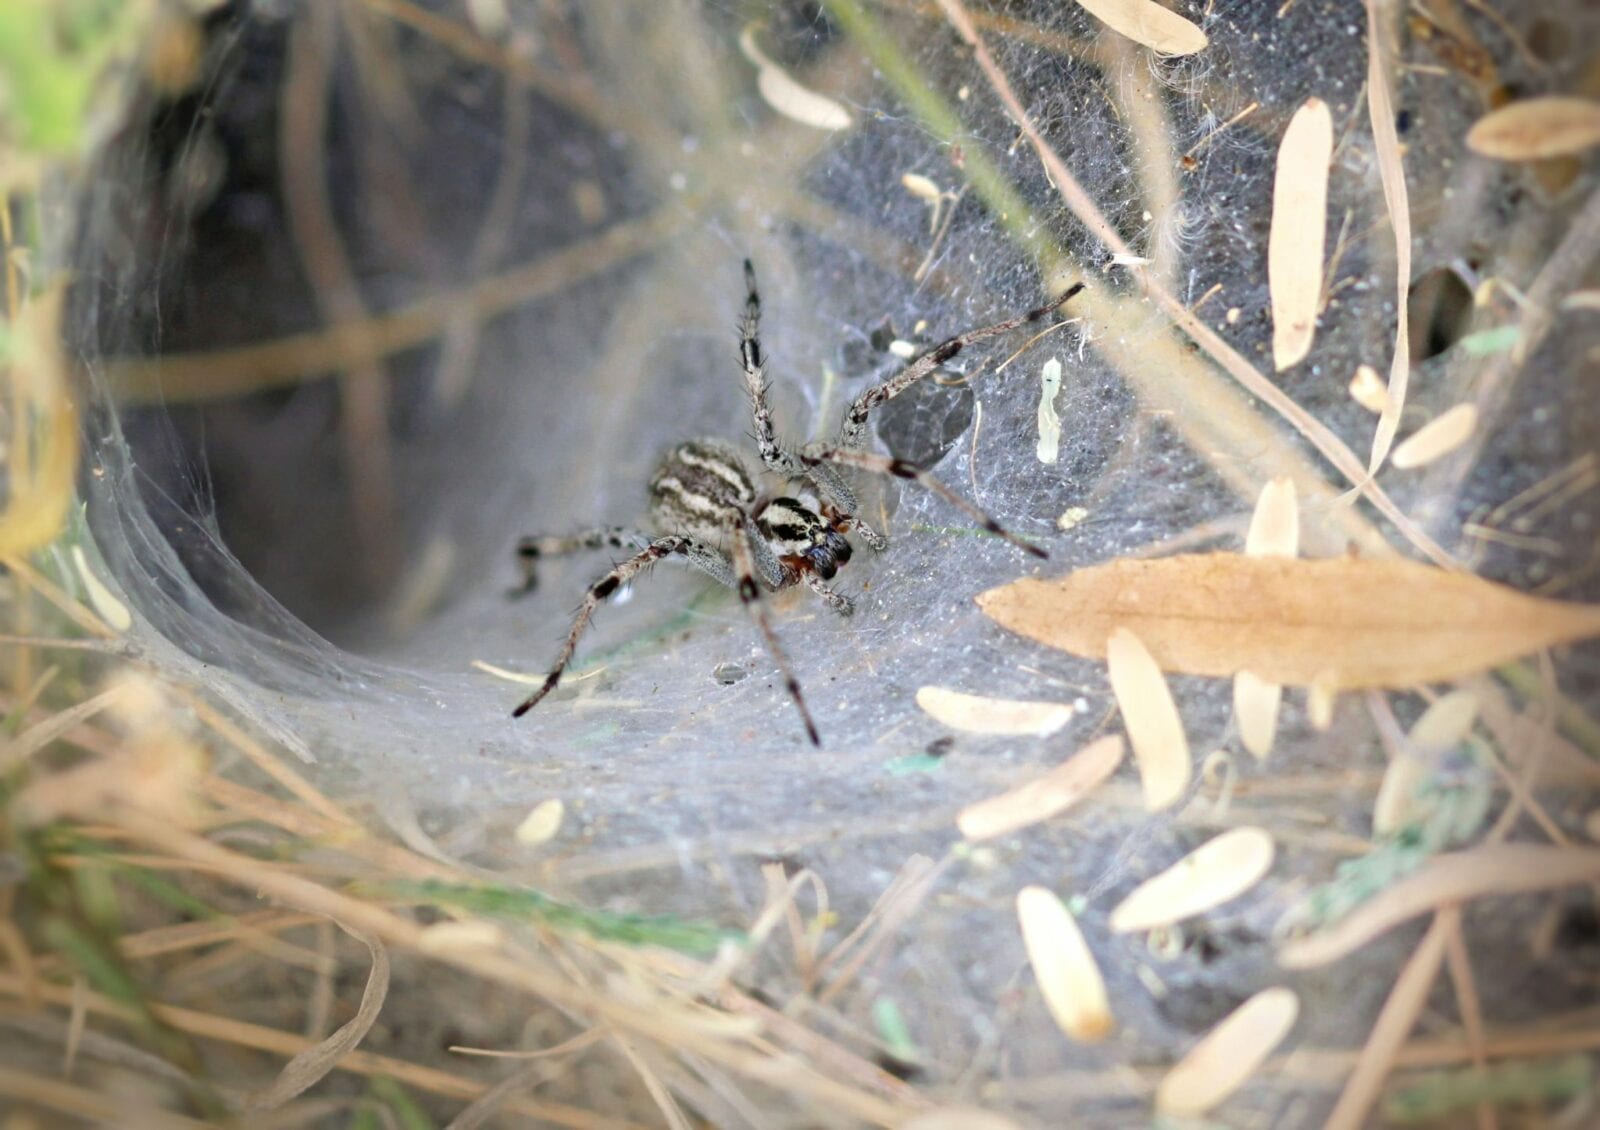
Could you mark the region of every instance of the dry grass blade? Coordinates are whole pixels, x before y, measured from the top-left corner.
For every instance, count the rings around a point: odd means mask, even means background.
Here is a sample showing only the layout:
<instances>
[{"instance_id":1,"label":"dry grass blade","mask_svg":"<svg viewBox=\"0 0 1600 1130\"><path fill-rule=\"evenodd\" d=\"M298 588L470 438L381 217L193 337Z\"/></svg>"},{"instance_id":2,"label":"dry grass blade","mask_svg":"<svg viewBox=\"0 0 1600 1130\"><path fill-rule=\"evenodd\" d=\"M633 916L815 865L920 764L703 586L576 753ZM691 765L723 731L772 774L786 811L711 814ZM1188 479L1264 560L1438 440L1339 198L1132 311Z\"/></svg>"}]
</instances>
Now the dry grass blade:
<instances>
[{"instance_id":1,"label":"dry grass blade","mask_svg":"<svg viewBox=\"0 0 1600 1130\"><path fill-rule=\"evenodd\" d=\"M1165 55L1187 55L1201 50L1208 44L1207 36L1198 26L1152 0L1078 0L1079 5L1108 27L1141 45Z\"/></svg>"},{"instance_id":2,"label":"dry grass blade","mask_svg":"<svg viewBox=\"0 0 1600 1130\"><path fill-rule=\"evenodd\" d=\"M1279 951L1279 963L1287 969L1314 968L1338 960L1408 919L1443 906L1489 896L1515 894L1600 881L1600 849L1581 849L1524 844L1503 844L1438 856L1408 877L1393 885L1323 932L1287 944Z\"/></svg>"},{"instance_id":3,"label":"dry grass blade","mask_svg":"<svg viewBox=\"0 0 1600 1130\"><path fill-rule=\"evenodd\" d=\"M1410 361L1408 295L1411 279L1411 224L1409 198L1389 82L1389 72L1397 54L1386 38L1387 17L1380 17L1380 0L1366 0L1367 54L1367 98L1374 148L1385 201L1395 242L1397 326L1389 376L1368 462L1368 476L1375 475L1387 456L1398 428L1408 392Z\"/></svg>"},{"instance_id":4,"label":"dry grass blade","mask_svg":"<svg viewBox=\"0 0 1600 1130\"><path fill-rule=\"evenodd\" d=\"M1449 932L1445 916L1440 914L1408 960L1385 1003L1340 1097L1326 1124L1326 1130L1355 1130L1367 1124L1367 1117L1393 1061L1425 1002L1443 959Z\"/></svg>"},{"instance_id":5,"label":"dry grass blade","mask_svg":"<svg viewBox=\"0 0 1600 1130\"><path fill-rule=\"evenodd\" d=\"M1206 912L1247 892L1270 870L1275 854L1275 844L1267 831L1253 826L1229 830L1205 843L1171 867L1142 883L1113 910L1110 919L1111 930L1121 933L1153 929Z\"/></svg>"},{"instance_id":6,"label":"dry grass blade","mask_svg":"<svg viewBox=\"0 0 1600 1130\"><path fill-rule=\"evenodd\" d=\"M0 1066L0 1098L17 1099L20 1109L39 1108L74 1117L73 1126L81 1119L105 1126L136 1126L143 1130L202 1130L216 1123L185 1117L131 1102L126 1098L115 1098L64 1082L40 1078L36 1073ZM14 1121L8 1120L8 1126L39 1125L21 1119L27 1117L17 1108L13 1108Z\"/></svg>"},{"instance_id":7,"label":"dry grass blade","mask_svg":"<svg viewBox=\"0 0 1600 1130\"><path fill-rule=\"evenodd\" d=\"M1273 353L1275 369L1281 371L1296 364L1309 353L1314 334L1322 287L1328 181L1333 141L1331 114L1325 101L1312 97L1294 114L1286 130L1278 152L1268 255L1268 271L1273 323Z\"/></svg>"},{"instance_id":8,"label":"dry grass blade","mask_svg":"<svg viewBox=\"0 0 1600 1130\"><path fill-rule=\"evenodd\" d=\"M123 685L119 684L110 689L44 719L0 747L0 772L8 772L16 768L38 751L53 742L90 718L112 706L123 693Z\"/></svg>"},{"instance_id":9,"label":"dry grass blade","mask_svg":"<svg viewBox=\"0 0 1600 1130\"><path fill-rule=\"evenodd\" d=\"M901 1125L897 1130L1022 1130L1021 1124L1007 1117L973 1107L950 1107L919 1114Z\"/></svg>"},{"instance_id":10,"label":"dry grass blade","mask_svg":"<svg viewBox=\"0 0 1600 1130\"><path fill-rule=\"evenodd\" d=\"M1532 161L1581 152L1600 144L1600 101L1566 96L1553 96L1517 101L1493 111L1477 121L1466 134L1467 147L1481 155L1508 161Z\"/></svg>"},{"instance_id":11,"label":"dry grass blade","mask_svg":"<svg viewBox=\"0 0 1600 1130\"><path fill-rule=\"evenodd\" d=\"M1374 687L1402 688L1475 674L1544 648L1600 634L1600 607L1541 600L1477 577L1407 561L1346 558L1313 561L1217 553L1144 560L1120 559L1048 580L1027 578L981 593L976 600L987 615L1010 630L1073 654L1101 658L1113 631L1123 627L1135 632L1163 671L1228 677L1246 669L1267 681L1335 690Z\"/></svg>"},{"instance_id":12,"label":"dry grass blade","mask_svg":"<svg viewBox=\"0 0 1600 1130\"><path fill-rule=\"evenodd\" d=\"M1275 987L1257 993L1216 1025L1173 1067L1156 1088L1155 1107L1158 1114L1182 1117L1199 1117L1223 1101L1254 1074L1291 1029L1299 1013L1299 999L1290 989Z\"/></svg>"},{"instance_id":13,"label":"dry grass blade","mask_svg":"<svg viewBox=\"0 0 1600 1130\"><path fill-rule=\"evenodd\" d=\"M67 286L63 282L35 299L11 328L11 350L3 394L7 482L5 508L0 514L0 557L21 557L51 542L61 531L74 496L74 477L78 456L78 417L69 391L68 368L61 347L61 315Z\"/></svg>"},{"instance_id":14,"label":"dry grass blade","mask_svg":"<svg viewBox=\"0 0 1600 1130\"><path fill-rule=\"evenodd\" d=\"M1114 1025L1103 978L1082 934L1070 912L1056 895L1041 886L1028 886L1017 895L1017 911L1025 946L1045 1003L1063 1032L1079 1042L1098 1042L1110 1034Z\"/></svg>"},{"instance_id":15,"label":"dry grass blade","mask_svg":"<svg viewBox=\"0 0 1600 1130\"><path fill-rule=\"evenodd\" d=\"M1410 469L1426 465L1458 448L1468 440L1477 429L1478 411L1473 403L1462 403L1454 406L1432 420L1395 447L1390 462L1398 469Z\"/></svg>"},{"instance_id":16,"label":"dry grass blade","mask_svg":"<svg viewBox=\"0 0 1600 1130\"><path fill-rule=\"evenodd\" d=\"M1181 798L1192 776L1192 761L1182 721L1161 670L1140 638L1124 627L1112 629L1106 647L1109 677L1139 767L1146 806L1151 811L1163 810Z\"/></svg>"},{"instance_id":17,"label":"dry grass blade","mask_svg":"<svg viewBox=\"0 0 1600 1130\"><path fill-rule=\"evenodd\" d=\"M1003 699L972 695L939 686L923 686L916 694L917 705L944 725L962 731L988 734L1049 736L1064 727L1074 715L1074 709L1068 704Z\"/></svg>"},{"instance_id":18,"label":"dry grass blade","mask_svg":"<svg viewBox=\"0 0 1600 1130\"><path fill-rule=\"evenodd\" d=\"M277 1108L302 1093L337 1068L339 1062L358 1046L376 1021L387 996L390 980L390 961L387 951L379 942L345 927L346 931L363 942L371 953L372 965L358 1010L352 1018L324 1040L293 1057L284 1067L272 1084L246 1098L244 1105L247 1110L269 1110Z\"/></svg>"},{"instance_id":19,"label":"dry grass blade","mask_svg":"<svg viewBox=\"0 0 1600 1130\"><path fill-rule=\"evenodd\" d=\"M957 827L968 840L980 840L1006 834L1058 815L1087 795L1110 777L1122 760L1125 746L1121 735L1110 735L1094 741L1051 771L1008 792L976 803L962 810L957 817Z\"/></svg>"}]
</instances>

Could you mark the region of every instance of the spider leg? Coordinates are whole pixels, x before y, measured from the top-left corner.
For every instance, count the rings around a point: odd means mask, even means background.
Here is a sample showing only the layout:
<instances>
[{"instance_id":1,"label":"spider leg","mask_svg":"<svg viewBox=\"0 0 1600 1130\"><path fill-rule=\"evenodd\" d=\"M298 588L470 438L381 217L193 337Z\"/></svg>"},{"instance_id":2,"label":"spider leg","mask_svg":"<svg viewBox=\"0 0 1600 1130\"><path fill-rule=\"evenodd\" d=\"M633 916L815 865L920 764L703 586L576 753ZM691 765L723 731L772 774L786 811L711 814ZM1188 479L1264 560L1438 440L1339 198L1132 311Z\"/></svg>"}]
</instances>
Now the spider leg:
<instances>
[{"instance_id":1,"label":"spider leg","mask_svg":"<svg viewBox=\"0 0 1600 1130\"><path fill-rule=\"evenodd\" d=\"M754 572L753 539L746 525L738 523L732 530L733 561L737 576L737 592L742 603L755 621L762 634L766 645L784 680L786 688L801 716L807 735L813 746L821 746L816 726L804 700L800 687L769 619Z\"/></svg>"},{"instance_id":2,"label":"spider leg","mask_svg":"<svg viewBox=\"0 0 1600 1130\"><path fill-rule=\"evenodd\" d=\"M751 407L755 441L763 464L774 473L793 478L802 478L806 474L803 465L776 437L768 395L768 383L765 372L765 358L759 342L759 324L761 305L752 262L746 258L744 265L747 296L740 324L740 356Z\"/></svg>"},{"instance_id":3,"label":"spider leg","mask_svg":"<svg viewBox=\"0 0 1600 1130\"><path fill-rule=\"evenodd\" d=\"M631 557L616 565L590 586L569 630L565 643L544 682L513 711L513 717L521 717L556 688L597 608L641 572L662 559L675 554L684 555L697 564L707 547L691 538L670 534L656 539Z\"/></svg>"},{"instance_id":4,"label":"spider leg","mask_svg":"<svg viewBox=\"0 0 1600 1130\"><path fill-rule=\"evenodd\" d=\"M808 572L804 576L805 582L810 589L827 603L831 610L841 616L848 617L854 613L854 602L848 597L830 588L816 575Z\"/></svg>"},{"instance_id":5,"label":"spider leg","mask_svg":"<svg viewBox=\"0 0 1600 1130\"><path fill-rule=\"evenodd\" d=\"M623 527L600 527L569 535L525 536L518 541L515 552L523 577L521 585L511 591L510 595L517 596L534 590L537 586L537 563L545 558L604 548L639 550L651 544L653 539L644 533Z\"/></svg>"},{"instance_id":6,"label":"spider leg","mask_svg":"<svg viewBox=\"0 0 1600 1130\"><path fill-rule=\"evenodd\" d=\"M821 498L852 521L870 547L881 552L887 542L866 524L853 519L859 505L853 491L830 466L806 463L803 453L798 453L785 446L776 436L768 395L769 386L765 373L765 357L759 342L760 299L752 263L746 258L744 265L747 296L740 327L740 356L751 407L755 441L763 464L775 474L811 483Z\"/></svg>"},{"instance_id":7,"label":"spider leg","mask_svg":"<svg viewBox=\"0 0 1600 1130\"><path fill-rule=\"evenodd\" d=\"M926 489L938 495L967 514L989 532L998 536L1024 551L1040 558L1048 557L1045 551L1011 534L990 516L952 490L932 474L904 460L840 447L807 448L801 457L809 466L813 461L833 463L900 478L914 480Z\"/></svg>"},{"instance_id":8,"label":"spider leg","mask_svg":"<svg viewBox=\"0 0 1600 1130\"><path fill-rule=\"evenodd\" d=\"M847 409L842 421L837 447L855 450L865 446L866 422L872 411L936 371L967 346L1004 334L1023 325L1038 321L1052 313L1084 288L1081 282L1075 284L1054 301L1023 314L955 336L921 354L901 371L883 382L862 392Z\"/></svg>"}]
</instances>

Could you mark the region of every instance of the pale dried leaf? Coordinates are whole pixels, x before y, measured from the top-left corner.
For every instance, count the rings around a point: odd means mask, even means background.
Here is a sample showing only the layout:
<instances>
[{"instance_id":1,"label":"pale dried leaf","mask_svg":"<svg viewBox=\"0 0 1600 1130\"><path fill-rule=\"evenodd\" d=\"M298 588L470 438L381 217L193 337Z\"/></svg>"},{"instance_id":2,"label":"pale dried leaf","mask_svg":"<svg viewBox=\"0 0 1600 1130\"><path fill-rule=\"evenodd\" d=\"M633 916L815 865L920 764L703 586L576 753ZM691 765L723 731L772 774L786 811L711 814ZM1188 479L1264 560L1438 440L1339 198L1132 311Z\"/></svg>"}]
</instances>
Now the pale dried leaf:
<instances>
[{"instance_id":1,"label":"pale dried leaf","mask_svg":"<svg viewBox=\"0 0 1600 1130\"><path fill-rule=\"evenodd\" d=\"M1376 370L1369 365L1363 364L1358 366L1356 372L1349 385L1349 392L1353 400L1368 411L1381 414L1388 403L1388 389L1384 380Z\"/></svg>"},{"instance_id":2,"label":"pale dried leaf","mask_svg":"<svg viewBox=\"0 0 1600 1130\"><path fill-rule=\"evenodd\" d=\"M1120 933L1147 930L1171 924L1208 911L1239 896L1256 884L1269 871L1276 851L1270 834L1258 827L1243 827L1229 830L1200 846L1173 866L1140 884L1111 912L1110 929Z\"/></svg>"},{"instance_id":3,"label":"pale dried leaf","mask_svg":"<svg viewBox=\"0 0 1600 1130\"><path fill-rule=\"evenodd\" d=\"M1399 559L1346 558L1307 560L1216 553L1152 559L1119 559L1052 579L1025 578L980 594L976 599L983 611L1002 626L1042 643L1083 657L1104 657L1112 630L1125 627L1137 635L1164 672L1228 677L1248 669L1264 680L1295 686L1325 685L1331 690L1372 687L1401 688L1464 677L1547 647L1600 634L1600 607L1537 599L1475 576Z\"/></svg>"},{"instance_id":4,"label":"pale dried leaf","mask_svg":"<svg viewBox=\"0 0 1600 1130\"><path fill-rule=\"evenodd\" d=\"M1249 671L1240 671L1235 675L1233 700L1235 717L1239 730L1242 743L1249 752L1259 759L1264 759L1270 754L1276 731L1281 707L1283 688L1281 684L1268 682L1259 678Z\"/></svg>"},{"instance_id":5,"label":"pale dried leaf","mask_svg":"<svg viewBox=\"0 0 1600 1130\"><path fill-rule=\"evenodd\" d=\"M387 951L377 940L341 927L368 947L372 961L369 977L356 1013L352 1018L324 1040L294 1056L284 1067L271 1085L244 1097L244 1110L271 1110L283 1105L315 1084L337 1067L340 1061L356 1048L374 1024L385 1001L390 981L390 961Z\"/></svg>"},{"instance_id":6,"label":"pale dried leaf","mask_svg":"<svg viewBox=\"0 0 1600 1130\"><path fill-rule=\"evenodd\" d=\"M1140 772L1146 806L1151 811L1163 810L1181 798L1192 776L1192 761L1183 724L1159 666L1139 637L1124 627L1112 629L1107 646L1108 674Z\"/></svg>"},{"instance_id":7,"label":"pale dried leaf","mask_svg":"<svg viewBox=\"0 0 1600 1130\"><path fill-rule=\"evenodd\" d=\"M1325 732L1330 728L1338 692L1337 684L1328 676L1324 674L1316 678L1309 688L1307 706L1308 720L1313 729L1319 732Z\"/></svg>"},{"instance_id":8,"label":"pale dried leaf","mask_svg":"<svg viewBox=\"0 0 1600 1130\"><path fill-rule=\"evenodd\" d=\"M1062 378L1062 367L1059 359L1053 357L1044 363L1041 372L1041 395L1037 411L1038 437L1035 454L1042 464L1054 464L1058 461L1061 420L1055 408L1055 400L1060 391Z\"/></svg>"},{"instance_id":9,"label":"pale dried leaf","mask_svg":"<svg viewBox=\"0 0 1600 1130\"><path fill-rule=\"evenodd\" d=\"M539 846L551 840L558 834L564 818L564 803L558 798L549 798L537 804L519 824L514 833L515 839L524 846Z\"/></svg>"},{"instance_id":10,"label":"pale dried leaf","mask_svg":"<svg viewBox=\"0 0 1600 1130\"><path fill-rule=\"evenodd\" d=\"M1477 430L1478 410L1473 403L1462 403L1454 406L1432 420L1395 447L1390 462L1397 469L1409 469L1425 465L1460 447Z\"/></svg>"},{"instance_id":11,"label":"pale dried leaf","mask_svg":"<svg viewBox=\"0 0 1600 1130\"><path fill-rule=\"evenodd\" d=\"M1299 998L1288 988L1274 987L1257 993L1222 1020L1172 1068L1157 1087L1154 1106L1158 1114L1180 1117L1200 1117L1230 1096L1256 1072L1291 1029L1299 1013Z\"/></svg>"},{"instance_id":12,"label":"pale dried leaf","mask_svg":"<svg viewBox=\"0 0 1600 1130\"><path fill-rule=\"evenodd\" d=\"M1457 690L1448 693L1433 702L1415 724L1407 736L1407 742L1413 752L1422 757L1433 757L1451 750L1465 740L1475 724L1478 712L1478 698L1468 690Z\"/></svg>"},{"instance_id":13,"label":"pale dried leaf","mask_svg":"<svg viewBox=\"0 0 1600 1130\"><path fill-rule=\"evenodd\" d=\"M748 60L757 67L757 87L764 100L778 113L801 124L824 130L834 131L848 128L853 123L849 112L838 102L802 85L761 51L755 41L755 25L745 27L739 41L741 50Z\"/></svg>"},{"instance_id":14,"label":"pale dried leaf","mask_svg":"<svg viewBox=\"0 0 1600 1130\"><path fill-rule=\"evenodd\" d=\"M1268 274L1273 324L1273 354L1275 368L1280 372L1304 359L1311 347L1322 288L1328 177L1333 141L1331 114L1326 103L1315 97L1308 99L1290 121L1280 145L1277 160L1268 255Z\"/></svg>"},{"instance_id":15,"label":"pale dried leaf","mask_svg":"<svg viewBox=\"0 0 1600 1130\"><path fill-rule=\"evenodd\" d=\"M132 626L133 622L131 614L125 604L116 598L105 584L90 567L81 545L72 545L71 550L72 560L85 588L90 604L107 626L117 633L126 633Z\"/></svg>"},{"instance_id":16,"label":"pale dried leaf","mask_svg":"<svg viewBox=\"0 0 1600 1130\"><path fill-rule=\"evenodd\" d=\"M901 176L901 184L910 194L930 205L938 205L942 194L937 184L929 178L920 174L907 172Z\"/></svg>"},{"instance_id":17,"label":"pale dried leaf","mask_svg":"<svg viewBox=\"0 0 1600 1130\"><path fill-rule=\"evenodd\" d=\"M1028 886L1017 895L1017 911L1026 951L1047 1006L1063 1032L1073 1039L1083 1042L1098 1042L1110 1034L1114 1024L1103 978L1082 934L1070 912L1056 895L1042 886Z\"/></svg>"},{"instance_id":18,"label":"pale dried leaf","mask_svg":"<svg viewBox=\"0 0 1600 1130\"><path fill-rule=\"evenodd\" d=\"M1600 143L1600 101L1566 96L1550 96L1517 101L1493 111L1477 121L1466 134L1466 146L1482 155L1509 161L1531 161L1581 152Z\"/></svg>"},{"instance_id":19,"label":"pale dried leaf","mask_svg":"<svg viewBox=\"0 0 1600 1130\"><path fill-rule=\"evenodd\" d=\"M1122 760L1125 743L1120 735L1109 735L1091 743L1059 766L1009 792L969 805L957 816L957 827L965 838L973 841L999 836L1056 816L1087 795L1110 777Z\"/></svg>"},{"instance_id":20,"label":"pale dried leaf","mask_svg":"<svg viewBox=\"0 0 1600 1130\"><path fill-rule=\"evenodd\" d=\"M1138 43L1162 54L1177 56L1198 52L1208 44L1207 36L1198 26L1151 0L1078 0L1079 5L1111 29Z\"/></svg>"},{"instance_id":21,"label":"pale dried leaf","mask_svg":"<svg viewBox=\"0 0 1600 1130\"><path fill-rule=\"evenodd\" d=\"M1297 495L1293 481L1286 477L1278 477L1264 485L1259 495L1245 541L1245 553L1254 556L1274 556L1295 557L1298 553L1300 528Z\"/></svg>"},{"instance_id":22,"label":"pale dried leaf","mask_svg":"<svg viewBox=\"0 0 1600 1130\"><path fill-rule=\"evenodd\" d=\"M1390 760L1374 801L1372 821L1374 832L1381 836L1391 835L1411 821L1415 810L1418 788L1430 774L1430 762L1405 750Z\"/></svg>"},{"instance_id":23,"label":"pale dried leaf","mask_svg":"<svg viewBox=\"0 0 1600 1130\"><path fill-rule=\"evenodd\" d=\"M1058 731L1070 721L1076 711L1068 704L1002 699L972 695L939 686L924 686L917 691L916 703L936 720L954 729L983 734L1048 736Z\"/></svg>"}]
</instances>

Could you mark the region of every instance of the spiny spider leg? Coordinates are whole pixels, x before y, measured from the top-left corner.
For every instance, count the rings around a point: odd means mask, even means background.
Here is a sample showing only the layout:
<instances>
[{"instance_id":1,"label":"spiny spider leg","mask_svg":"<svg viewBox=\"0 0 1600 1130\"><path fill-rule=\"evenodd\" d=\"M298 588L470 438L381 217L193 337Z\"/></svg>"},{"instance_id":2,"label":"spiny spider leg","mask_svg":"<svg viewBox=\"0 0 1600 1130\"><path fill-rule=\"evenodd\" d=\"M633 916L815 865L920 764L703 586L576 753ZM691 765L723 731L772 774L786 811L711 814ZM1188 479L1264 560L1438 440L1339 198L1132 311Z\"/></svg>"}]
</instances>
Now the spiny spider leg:
<instances>
[{"instance_id":1,"label":"spiny spider leg","mask_svg":"<svg viewBox=\"0 0 1600 1130\"><path fill-rule=\"evenodd\" d=\"M743 264L747 295L740 326L740 354L747 392L750 400L757 447L763 464L774 473L798 479L805 477L805 469L792 453L777 440L771 412L767 397L769 385L765 373L765 358L759 342L759 324L761 305L752 262L747 258Z\"/></svg>"},{"instance_id":2,"label":"spiny spider leg","mask_svg":"<svg viewBox=\"0 0 1600 1130\"><path fill-rule=\"evenodd\" d=\"M542 559L609 547L616 549L640 550L651 544L653 538L636 530L614 526L594 528L571 535L541 536L527 536L519 540L516 547L516 555L523 574L523 583L511 592L514 596L533 591L537 586L537 563Z\"/></svg>"},{"instance_id":3,"label":"spiny spider leg","mask_svg":"<svg viewBox=\"0 0 1600 1130\"><path fill-rule=\"evenodd\" d=\"M764 465L774 474L811 483L820 497L842 514L850 516L863 539L875 551L883 551L888 542L873 529L854 517L859 505L855 494L839 475L825 465L807 467L799 456L777 438L768 397L769 387L765 372L765 357L759 342L759 325L761 302L751 261L746 258L744 265L747 296L740 326L740 355L751 412L757 449Z\"/></svg>"},{"instance_id":4,"label":"spiny spider leg","mask_svg":"<svg viewBox=\"0 0 1600 1130\"><path fill-rule=\"evenodd\" d=\"M590 586L569 630L566 640L545 681L513 711L513 717L520 717L536 705L556 688L595 612L599 606L640 573L662 559L680 553L702 567L706 567L698 557L705 554L720 558L716 551L692 538L669 534L656 539L635 555L616 565Z\"/></svg>"},{"instance_id":5,"label":"spiny spider leg","mask_svg":"<svg viewBox=\"0 0 1600 1130\"><path fill-rule=\"evenodd\" d=\"M766 645L802 718L809 740L813 746L820 747L820 739L818 731L784 651L770 622L754 572L750 532L742 523L734 526L731 538L734 565L737 575L737 591L741 602L755 621L763 636Z\"/></svg>"},{"instance_id":6,"label":"spiny spider leg","mask_svg":"<svg viewBox=\"0 0 1600 1130\"><path fill-rule=\"evenodd\" d=\"M814 462L826 461L877 473L915 481L967 514L987 531L1000 537L1022 550L1042 559L1049 556L1044 550L1013 535L979 508L956 493L929 472L901 459L837 447L808 448L800 457L808 466Z\"/></svg>"},{"instance_id":7,"label":"spiny spider leg","mask_svg":"<svg viewBox=\"0 0 1600 1130\"><path fill-rule=\"evenodd\" d=\"M872 411L934 372L967 346L1007 333L1023 325L1038 321L1055 311L1083 289L1084 283L1077 282L1054 301L1023 314L952 337L917 357L904 370L880 384L864 391L849 406L842 420L837 447L855 450L864 447L866 422Z\"/></svg>"}]
</instances>

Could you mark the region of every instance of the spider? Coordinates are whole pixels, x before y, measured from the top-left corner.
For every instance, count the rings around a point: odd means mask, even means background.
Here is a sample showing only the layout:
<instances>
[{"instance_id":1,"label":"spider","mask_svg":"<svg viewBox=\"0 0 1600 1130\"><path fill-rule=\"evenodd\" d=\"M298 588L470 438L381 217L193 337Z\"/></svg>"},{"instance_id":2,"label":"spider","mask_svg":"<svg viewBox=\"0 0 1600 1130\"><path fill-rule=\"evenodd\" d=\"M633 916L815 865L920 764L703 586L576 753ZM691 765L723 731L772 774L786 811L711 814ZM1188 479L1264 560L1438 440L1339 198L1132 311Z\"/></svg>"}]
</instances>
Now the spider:
<instances>
[{"instance_id":1,"label":"spider","mask_svg":"<svg viewBox=\"0 0 1600 1130\"><path fill-rule=\"evenodd\" d=\"M531 536L520 539L516 550L525 575L519 593L535 587L537 561L546 557L607 547L633 551L590 586L545 681L512 712L515 718L524 715L556 688L597 608L640 574L662 559L681 558L736 592L760 631L814 746L820 744L817 728L761 599L762 586L775 592L804 583L835 612L846 617L854 610L850 599L826 585L853 556L847 533L854 532L876 552L886 548L886 539L857 514L857 499L837 468L849 468L913 480L969 515L988 532L1041 559L1046 552L1019 539L926 471L903 460L864 451L867 421L873 410L930 375L966 347L1047 317L1083 288L1079 282L1054 301L1018 316L955 336L921 354L897 374L859 394L845 412L836 442L792 447L777 439L768 399L768 382L758 334L761 305L753 265L744 261L747 295L740 324L739 352L761 463L773 476L801 488L793 495L760 490L745 456L734 445L718 439L697 439L675 445L661 460L649 483L651 533L620 527L595 528L570 536Z\"/></svg>"}]
</instances>

